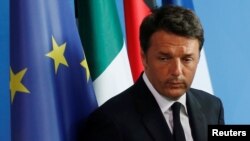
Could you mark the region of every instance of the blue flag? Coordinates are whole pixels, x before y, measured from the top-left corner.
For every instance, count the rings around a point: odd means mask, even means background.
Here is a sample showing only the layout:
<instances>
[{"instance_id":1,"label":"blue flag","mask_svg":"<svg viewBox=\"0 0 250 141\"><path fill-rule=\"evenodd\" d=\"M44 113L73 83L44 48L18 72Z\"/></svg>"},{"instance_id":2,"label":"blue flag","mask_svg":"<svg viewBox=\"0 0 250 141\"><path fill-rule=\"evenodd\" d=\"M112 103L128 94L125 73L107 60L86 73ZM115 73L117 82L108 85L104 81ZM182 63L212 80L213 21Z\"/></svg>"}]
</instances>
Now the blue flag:
<instances>
[{"instance_id":1,"label":"blue flag","mask_svg":"<svg viewBox=\"0 0 250 141\"><path fill-rule=\"evenodd\" d=\"M162 0L162 4L164 5L167 4L171 4L181 6L194 10L194 8L192 0Z\"/></svg>"},{"instance_id":2,"label":"blue flag","mask_svg":"<svg viewBox=\"0 0 250 141\"><path fill-rule=\"evenodd\" d=\"M88 115L97 107L97 104L87 63L78 33L73 11L67 0L11 0L10 3L11 16L10 21L10 28L11 32L10 39L10 82L11 104L11 129L13 141L75 141L79 136L81 131L80 129Z\"/></svg>"}]
</instances>

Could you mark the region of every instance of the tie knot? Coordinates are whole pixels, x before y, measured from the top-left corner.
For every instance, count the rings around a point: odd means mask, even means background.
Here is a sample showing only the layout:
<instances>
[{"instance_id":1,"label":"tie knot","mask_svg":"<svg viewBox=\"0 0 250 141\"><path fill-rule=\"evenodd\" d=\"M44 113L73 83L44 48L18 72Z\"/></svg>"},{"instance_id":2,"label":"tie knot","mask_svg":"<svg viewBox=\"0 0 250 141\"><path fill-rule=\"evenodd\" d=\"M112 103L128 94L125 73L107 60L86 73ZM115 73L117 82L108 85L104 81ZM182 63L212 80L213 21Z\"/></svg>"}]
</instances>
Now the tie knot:
<instances>
[{"instance_id":1,"label":"tie knot","mask_svg":"<svg viewBox=\"0 0 250 141\"><path fill-rule=\"evenodd\" d=\"M181 103L179 102L175 102L172 106L173 113L180 113Z\"/></svg>"}]
</instances>

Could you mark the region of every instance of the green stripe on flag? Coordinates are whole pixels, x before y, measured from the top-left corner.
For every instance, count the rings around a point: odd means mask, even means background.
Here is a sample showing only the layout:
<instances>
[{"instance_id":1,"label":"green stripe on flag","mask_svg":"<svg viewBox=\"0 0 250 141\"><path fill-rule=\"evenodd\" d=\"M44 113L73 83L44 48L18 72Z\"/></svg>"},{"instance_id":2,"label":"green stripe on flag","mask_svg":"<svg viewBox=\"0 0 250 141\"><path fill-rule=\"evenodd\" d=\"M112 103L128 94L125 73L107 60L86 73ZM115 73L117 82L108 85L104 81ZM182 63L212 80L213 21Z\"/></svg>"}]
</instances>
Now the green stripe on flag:
<instances>
[{"instance_id":1,"label":"green stripe on flag","mask_svg":"<svg viewBox=\"0 0 250 141\"><path fill-rule=\"evenodd\" d=\"M81 37L88 62L91 73L91 76L94 81L108 66L120 51L122 49L123 41L122 33L117 12L115 0L83 0L79 2L79 8L78 6L79 14L79 28Z\"/></svg>"}]
</instances>

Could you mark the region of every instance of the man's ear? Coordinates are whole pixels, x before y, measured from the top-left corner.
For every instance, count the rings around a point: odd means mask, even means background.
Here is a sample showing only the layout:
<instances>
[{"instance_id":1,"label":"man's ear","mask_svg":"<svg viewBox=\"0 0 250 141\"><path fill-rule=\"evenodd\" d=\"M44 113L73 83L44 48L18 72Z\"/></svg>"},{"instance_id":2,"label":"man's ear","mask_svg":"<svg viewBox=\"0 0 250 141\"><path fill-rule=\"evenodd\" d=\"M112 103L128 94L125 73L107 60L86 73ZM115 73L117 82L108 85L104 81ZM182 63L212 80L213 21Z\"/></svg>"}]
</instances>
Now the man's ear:
<instances>
[{"instance_id":1,"label":"man's ear","mask_svg":"<svg viewBox=\"0 0 250 141\"><path fill-rule=\"evenodd\" d=\"M147 63L146 53L141 49L140 50L140 54L143 66L144 66L144 69L146 69Z\"/></svg>"},{"instance_id":2,"label":"man's ear","mask_svg":"<svg viewBox=\"0 0 250 141\"><path fill-rule=\"evenodd\" d=\"M200 61L202 51L203 50L199 51L199 55L198 62Z\"/></svg>"}]
</instances>

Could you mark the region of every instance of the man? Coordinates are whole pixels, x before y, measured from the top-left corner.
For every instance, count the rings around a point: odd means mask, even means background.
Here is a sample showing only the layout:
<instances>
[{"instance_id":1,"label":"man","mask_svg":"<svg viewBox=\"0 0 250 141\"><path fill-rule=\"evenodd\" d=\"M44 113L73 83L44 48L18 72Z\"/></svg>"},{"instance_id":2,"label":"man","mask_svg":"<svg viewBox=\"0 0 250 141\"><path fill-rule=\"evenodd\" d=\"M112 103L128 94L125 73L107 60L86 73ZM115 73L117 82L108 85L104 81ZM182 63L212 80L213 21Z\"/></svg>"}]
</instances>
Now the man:
<instances>
[{"instance_id":1,"label":"man","mask_svg":"<svg viewBox=\"0 0 250 141\"><path fill-rule=\"evenodd\" d=\"M209 124L224 124L224 119L223 106L220 99L206 92L196 89L190 88L192 82L195 74L204 40L204 36L203 29L197 16L192 11L176 6L165 6L154 10L151 14L144 19L140 27L141 56L144 67L144 71L135 84L120 94L112 98L95 111L90 117L86 125L86 140L99 141L173 141L181 136L181 133L177 133L177 127L173 107L177 101L182 111L176 115L180 116L182 132L184 131L182 141L207 141L207 129Z\"/></svg>"}]
</instances>

